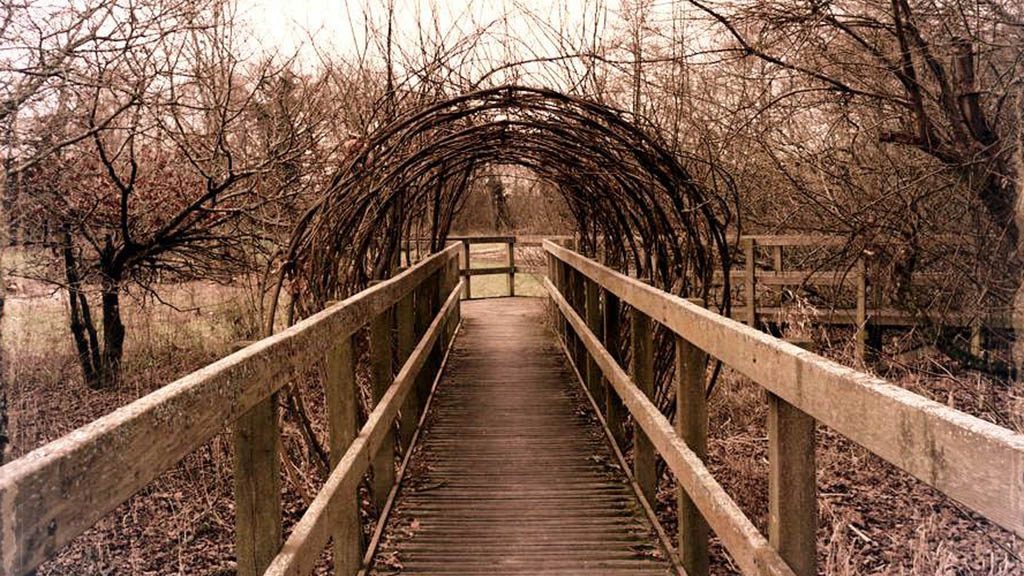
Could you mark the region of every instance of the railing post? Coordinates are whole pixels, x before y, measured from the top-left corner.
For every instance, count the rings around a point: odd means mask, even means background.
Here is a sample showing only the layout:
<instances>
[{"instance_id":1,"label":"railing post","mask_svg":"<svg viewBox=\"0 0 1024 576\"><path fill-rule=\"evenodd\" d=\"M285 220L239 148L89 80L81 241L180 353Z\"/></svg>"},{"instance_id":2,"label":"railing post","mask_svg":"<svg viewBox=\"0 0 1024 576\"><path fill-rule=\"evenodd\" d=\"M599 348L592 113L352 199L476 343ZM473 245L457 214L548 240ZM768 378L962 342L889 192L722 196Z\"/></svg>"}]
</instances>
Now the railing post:
<instances>
[{"instance_id":1,"label":"railing post","mask_svg":"<svg viewBox=\"0 0 1024 576\"><path fill-rule=\"evenodd\" d=\"M258 403L234 423L234 480L236 523L236 545L237 573L242 576L253 576L263 573L277 554L281 545L282 522L279 459L279 449L280 437L277 414L277 393Z\"/></svg>"},{"instance_id":2,"label":"railing post","mask_svg":"<svg viewBox=\"0 0 1024 576\"><path fill-rule=\"evenodd\" d=\"M414 322L414 311L413 292L411 291L400 299L396 305L395 320L397 327L397 357L400 365L404 365L414 349L416 344L416 338ZM402 406L399 427L400 445L404 453L409 447L418 422L419 414L418 396L414 393L407 394Z\"/></svg>"},{"instance_id":3,"label":"railing post","mask_svg":"<svg viewBox=\"0 0 1024 576\"><path fill-rule=\"evenodd\" d=\"M857 258L856 269L856 299L855 354L857 359L862 362L865 360L865 356L867 329L867 324L866 303L867 299L866 276L866 269L863 255Z\"/></svg>"},{"instance_id":4,"label":"railing post","mask_svg":"<svg viewBox=\"0 0 1024 576\"><path fill-rule=\"evenodd\" d=\"M632 380L649 399L654 399L654 358L652 325L650 319L643 313L633 307L630 313L631 345L632 346L630 371ZM649 504L654 507L657 488L656 458L657 454L653 446L639 425L634 423L634 473L636 481Z\"/></svg>"},{"instance_id":5,"label":"railing post","mask_svg":"<svg viewBox=\"0 0 1024 576\"><path fill-rule=\"evenodd\" d=\"M514 236L509 239L507 246L508 261L509 271L508 276L509 294L510 298L515 296L515 252L514 250L515 240Z\"/></svg>"},{"instance_id":6,"label":"railing post","mask_svg":"<svg viewBox=\"0 0 1024 576\"><path fill-rule=\"evenodd\" d=\"M416 341L423 337L432 321L432 308L429 281L425 281L415 289L415 298L414 302L415 310L415 320L414 324ZM416 395L418 406L425 406L432 380L428 370L425 366L416 377L415 391L409 393Z\"/></svg>"},{"instance_id":7,"label":"railing post","mask_svg":"<svg viewBox=\"0 0 1024 576\"><path fill-rule=\"evenodd\" d=\"M450 261L448 269L449 285L441 299L440 306L446 301L452 290L456 288L460 280L459 267L458 259L455 258ZM450 335L454 337L454 332L461 320L461 304L457 302L454 306L453 316L450 321L451 325L449 331Z\"/></svg>"},{"instance_id":8,"label":"railing post","mask_svg":"<svg viewBox=\"0 0 1024 576\"><path fill-rule=\"evenodd\" d=\"M470 249L471 245L469 239L462 239L463 249L463 253L464 265L463 269L467 272L465 275L464 296L466 300L471 299L471 280L472 276L468 272L471 268L471 253Z\"/></svg>"},{"instance_id":9,"label":"railing post","mask_svg":"<svg viewBox=\"0 0 1024 576\"><path fill-rule=\"evenodd\" d=\"M390 332L390 321L391 309L380 314L370 321L370 360L372 384L371 388L374 404L378 402L394 381ZM394 445L393 426L389 426L390 430L377 453L372 460L373 480L371 490L373 503L378 511L382 510L391 490L394 480Z\"/></svg>"},{"instance_id":10,"label":"railing post","mask_svg":"<svg viewBox=\"0 0 1024 576\"><path fill-rule=\"evenodd\" d=\"M351 336L347 336L326 355L325 399L329 437L329 453L331 468L336 467L357 434L357 401L354 356ZM362 532L359 514L359 502L357 490L353 490L340 504L333 536L334 560L334 573L345 576L355 574L361 566L361 542Z\"/></svg>"},{"instance_id":11,"label":"railing post","mask_svg":"<svg viewBox=\"0 0 1024 576\"><path fill-rule=\"evenodd\" d=\"M676 433L700 459L705 460L707 452L707 412L705 387L706 353L680 337L676 337L676 371L677 387L676 394L677 410ZM678 531L680 559L687 574L691 576L706 576L709 570L708 557L708 525L699 511L684 489L678 488Z\"/></svg>"},{"instance_id":12,"label":"railing post","mask_svg":"<svg viewBox=\"0 0 1024 576\"><path fill-rule=\"evenodd\" d=\"M817 497L816 492L815 423L813 418L775 395L768 392L769 413L768 418L769 499L769 541L798 576L813 576L817 573L816 562Z\"/></svg>"},{"instance_id":13,"label":"railing post","mask_svg":"<svg viewBox=\"0 0 1024 576\"><path fill-rule=\"evenodd\" d=\"M742 240L745 257L744 279L747 307L747 316L746 321L749 326L757 328L757 306L756 283L756 259L755 240L752 238L745 238Z\"/></svg>"},{"instance_id":14,"label":"railing post","mask_svg":"<svg viewBox=\"0 0 1024 576\"><path fill-rule=\"evenodd\" d=\"M604 345L621 367L622 361L619 342L620 338L620 324L621 304L619 298L609 290L603 290L604 297L603 312L603 323ZM619 396L612 385L606 378L602 378L605 401L605 417L607 425L617 446L621 449L625 446L625 420L628 413Z\"/></svg>"},{"instance_id":15,"label":"railing post","mask_svg":"<svg viewBox=\"0 0 1024 576\"><path fill-rule=\"evenodd\" d=\"M584 285L584 296L585 316L588 328L596 335L599 340L603 340L602 327L602 313L600 303L600 288L596 283L580 273L580 278ZM592 354L585 352L586 358L586 372L585 376L587 387L600 408L605 408L605 396L601 387L603 379L602 373Z\"/></svg>"}]
</instances>

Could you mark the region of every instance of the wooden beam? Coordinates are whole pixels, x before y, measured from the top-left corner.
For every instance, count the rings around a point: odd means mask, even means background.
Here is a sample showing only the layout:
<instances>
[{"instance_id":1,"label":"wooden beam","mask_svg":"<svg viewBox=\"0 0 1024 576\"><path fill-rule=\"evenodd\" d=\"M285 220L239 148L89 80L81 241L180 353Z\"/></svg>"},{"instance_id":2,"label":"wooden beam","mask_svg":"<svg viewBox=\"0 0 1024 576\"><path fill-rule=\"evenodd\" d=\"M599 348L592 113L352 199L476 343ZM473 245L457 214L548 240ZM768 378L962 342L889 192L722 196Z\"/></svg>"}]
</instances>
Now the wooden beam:
<instances>
[{"instance_id":1,"label":"wooden beam","mask_svg":"<svg viewBox=\"0 0 1024 576\"><path fill-rule=\"evenodd\" d=\"M376 405L393 383L391 336L390 332L391 324L390 312L385 312L370 321L370 341L371 395ZM395 471L394 444L393 433L388 433L380 449L376 454L372 465L373 477L371 488L371 496L376 510L381 511L393 486Z\"/></svg>"},{"instance_id":2,"label":"wooden beam","mask_svg":"<svg viewBox=\"0 0 1024 576\"><path fill-rule=\"evenodd\" d=\"M515 294L515 276L516 272L515 257L515 238L514 237L508 242L507 247L508 278L509 296L514 298Z\"/></svg>"},{"instance_id":3,"label":"wooden beam","mask_svg":"<svg viewBox=\"0 0 1024 576\"><path fill-rule=\"evenodd\" d=\"M603 324L602 331L604 338L604 346L612 352L617 362L622 363L620 352L621 314L621 305L619 299L613 294L602 290L604 302L602 307L603 317ZM602 377L601 389L605 397L605 421L613 439L620 451L624 450L626 437L625 426L627 413L620 399L612 386Z\"/></svg>"},{"instance_id":4,"label":"wooden beam","mask_svg":"<svg viewBox=\"0 0 1024 576\"><path fill-rule=\"evenodd\" d=\"M397 357L400 364L404 364L415 347L416 339L416 317L414 305L414 297L411 292L396 303L395 318L397 333ZM400 445L404 451L408 449L416 429L419 418L419 408L418 399L415 394L406 395L406 400L402 407L399 427Z\"/></svg>"},{"instance_id":5,"label":"wooden beam","mask_svg":"<svg viewBox=\"0 0 1024 576\"><path fill-rule=\"evenodd\" d=\"M703 461L707 456L707 406L705 396L706 355L701 350L682 338L677 337L675 346L676 366L676 433L687 445L696 457ZM677 494L678 514L678 548L682 565L688 576L705 576L709 573L708 552L708 526L696 505L686 490L680 487Z\"/></svg>"},{"instance_id":6,"label":"wooden beam","mask_svg":"<svg viewBox=\"0 0 1024 576\"><path fill-rule=\"evenodd\" d=\"M330 462L332 471L339 465L345 452L357 435L357 387L352 337L339 339L338 344L328 353L325 365L325 401L327 417ZM357 491L352 489L340 499L332 536L334 553L334 573L340 576L348 576L356 573L361 568L362 544L362 532Z\"/></svg>"},{"instance_id":7,"label":"wooden beam","mask_svg":"<svg viewBox=\"0 0 1024 576\"><path fill-rule=\"evenodd\" d=\"M234 482L236 525L235 535L237 571L240 576L256 576L264 571L276 555L281 543L282 517L279 460L280 431L278 426L276 393L260 402L237 420L234 426Z\"/></svg>"},{"instance_id":8,"label":"wooden beam","mask_svg":"<svg viewBox=\"0 0 1024 576\"><path fill-rule=\"evenodd\" d=\"M602 320L602 314L600 304L600 288L596 283L584 277L579 278L583 284L584 302L584 309L589 329L601 338ZM602 380L601 372L596 363L583 349L586 357L586 364L585 377L588 390L600 407L604 409L605 394L601 388Z\"/></svg>"},{"instance_id":9,"label":"wooden beam","mask_svg":"<svg viewBox=\"0 0 1024 576\"><path fill-rule=\"evenodd\" d=\"M335 514L357 487L373 456L384 442L405 395L411 393L417 376L423 368L447 321L458 303L461 290L461 284L450 296L427 330L385 394L371 412L359 433L291 533L264 576L304 575L312 572L318 562L321 551L333 533Z\"/></svg>"},{"instance_id":10,"label":"wooden beam","mask_svg":"<svg viewBox=\"0 0 1024 576\"><path fill-rule=\"evenodd\" d=\"M776 395L769 393L768 438L769 478L769 541L798 576L813 576L817 574L816 559L817 501L815 451L815 420Z\"/></svg>"},{"instance_id":11,"label":"wooden beam","mask_svg":"<svg viewBox=\"0 0 1024 576\"><path fill-rule=\"evenodd\" d=\"M464 282L464 299L471 299L471 277L473 274L471 263L471 242L467 239L462 239L462 249L464 265L462 267L462 274Z\"/></svg>"},{"instance_id":12,"label":"wooden beam","mask_svg":"<svg viewBox=\"0 0 1024 576\"><path fill-rule=\"evenodd\" d=\"M648 400L653 401L654 395L654 359L653 328L649 318L641 311L632 308L630 312L632 350L631 355L630 373L632 380L641 392ZM658 481L656 463L657 455L653 446L639 425L634 424L634 475L637 483L648 502L654 507L656 501L657 485Z\"/></svg>"},{"instance_id":13,"label":"wooden beam","mask_svg":"<svg viewBox=\"0 0 1024 576\"><path fill-rule=\"evenodd\" d=\"M416 266L376 286L363 291L280 332L187 375L0 468L0 562L0 573L26 574L158 476L265 399L314 362L319 361L339 339L351 335L370 318L386 309L458 254L455 246L429 257Z\"/></svg>"},{"instance_id":14,"label":"wooden beam","mask_svg":"<svg viewBox=\"0 0 1024 576\"><path fill-rule=\"evenodd\" d=\"M745 308L747 325L753 328L757 327L756 259L756 244L754 238L746 237L743 241L743 248L745 256L744 281L746 304Z\"/></svg>"},{"instance_id":15,"label":"wooden beam","mask_svg":"<svg viewBox=\"0 0 1024 576\"><path fill-rule=\"evenodd\" d=\"M673 427L653 403L630 379L581 318L546 278L542 282L568 323L593 356L606 377L613 385L629 411L673 472L679 482L744 574L763 576L768 575L789 576L793 573L769 543L716 480L701 460L674 431Z\"/></svg>"},{"instance_id":16,"label":"wooden beam","mask_svg":"<svg viewBox=\"0 0 1024 576\"><path fill-rule=\"evenodd\" d=\"M883 380L836 363L652 287L548 242L544 248L656 321L830 428L1014 533L1024 536L1024 447L1023 435L919 396Z\"/></svg>"}]
</instances>

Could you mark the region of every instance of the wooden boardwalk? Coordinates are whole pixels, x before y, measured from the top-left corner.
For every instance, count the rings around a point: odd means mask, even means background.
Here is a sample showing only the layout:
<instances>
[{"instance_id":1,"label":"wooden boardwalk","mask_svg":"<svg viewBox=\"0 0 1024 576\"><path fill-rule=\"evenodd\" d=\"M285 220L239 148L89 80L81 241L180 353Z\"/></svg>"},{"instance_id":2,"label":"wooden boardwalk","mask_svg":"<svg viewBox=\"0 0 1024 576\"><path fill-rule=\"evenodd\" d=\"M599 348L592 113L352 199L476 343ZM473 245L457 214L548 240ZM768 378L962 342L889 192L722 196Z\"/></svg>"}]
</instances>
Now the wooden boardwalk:
<instances>
[{"instance_id":1,"label":"wooden boardwalk","mask_svg":"<svg viewBox=\"0 0 1024 576\"><path fill-rule=\"evenodd\" d=\"M373 568L373 574L669 574L671 569L659 542L618 465L569 365L547 324L543 299L514 298L463 302L463 324L402 487Z\"/></svg>"}]
</instances>

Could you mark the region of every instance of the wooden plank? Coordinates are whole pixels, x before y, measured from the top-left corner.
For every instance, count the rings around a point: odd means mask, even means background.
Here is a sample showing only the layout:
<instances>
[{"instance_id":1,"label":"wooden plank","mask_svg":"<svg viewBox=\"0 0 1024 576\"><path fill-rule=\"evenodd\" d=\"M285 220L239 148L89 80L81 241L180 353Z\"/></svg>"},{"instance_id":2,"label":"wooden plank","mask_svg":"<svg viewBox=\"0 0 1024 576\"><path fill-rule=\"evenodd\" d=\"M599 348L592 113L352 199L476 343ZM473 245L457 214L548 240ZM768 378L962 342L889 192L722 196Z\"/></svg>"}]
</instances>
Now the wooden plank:
<instances>
[{"instance_id":1,"label":"wooden plank","mask_svg":"<svg viewBox=\"0 0 1024 576\"><path fill-rule=\"evenodd\" d=\"M706 354L682 338L676 337L676 433L687 445L696 457L703 461L707 458L707 407L705 395ZM696 505L685 489L680 487L677 494L678 516L678 548L682 565L688 576L705 576L709 573L708 552L708 526Z\"/></svg>"},{"instance_id":2,"label":"wooden plank","mask_svg":"<svg viewBox=\"0 0 1024 576\"><path fill-rule=\"evenodd\" d=\"M792 571L712 475L703 462L674 431L673 427L653 403L630 379L585 323L546 277L543 284L567 321L593 356L606 377L613 385L628 409L674 474L679 482L744 574L757 575L793 575Z\"/></svg>"},{"instance_id":3,"label":"wooden plank","mask_svg":"<svg viewBox=\"0 0 1024 576\"><path fill-rule=\"evenodd\" d=\"M338 344L328 353L325 365L325 401L327 417L330 462L332 470L338 466L344 454L357 435L357 387L352 337L339 339ZM361 566L362 532L357 491L352 490L340 499L332 533L334 573L338 575L354 575Z\"/></svg>"},{"instance_id":4,"label":"wooden plank","mask_svg":"<svg viewBox=\"0 0 1024 576\"><path fill-rule=\"evenodd\" d=\"M776 395L768 393L769 412L768 420L769 498L769 541L798 576L813 576L817 574L816 559L817 501L815 451L815 420Z\"/></svg>"},{"instance_id":5,"label":"wooden plank","mask_svg":"<svg viewBox=\"0 0 1024 576\"><path fill-rule=\"evenodd\" d=\"M320 312L271 337L262 340L186 376L0 468L0 573L24 575L159 475L279 389L303 368L322 358L331 346L363 325L366 319L382 312L454 256L459 249L453 247L427 258L415 267Z\"/></svg>"},{"instance_id":6,"label":"wooden plank","mask_svg":"<svg viewBox=\"0 0 1024 576\"><path fill-rule=\"evenodd\" d=\"M509 242L507 246L508 264L509 272L508 270L508 275L509 297L515 297L515 276L516 272L515 257L515 238L513 237Z\"/></svg>"},{"instance_id":7,"label":"wooden plank","mask_svg":"<svg viewBox=\"0 0 1024 576\"><path fill-rule=\"evenodd\" d=\"M461 275L463 276L464 284L464 299L471 299L471 278L472 274L471 257L471 244L469 240L463 238L462 243L462 249L464 265L462 267Z\"/></svg>"},{"instance_id":8,"label":"wooden plank","mask_svg":"<svg viewBox=\"0 0 1024 576\"><path fill-rule=\"evenodd\" d=\"M401 489L380 555L367 574L376 575L413 574L513 575L570 574L667 576L670 565L658 548L640 508L630 504L636 497L622 474L608 467L618 460L596 420L578 417L591 406L582 395L565 393L583 386L569 369L544 320L544 302L537 299L503 299L465 304L466 321L452 350L444 379L431 400L431 415L418 441L415 470L410 472L412 484L427 489Z\"/></svg>"},{"instance_id":9,"label":"wooden plank","mask_svg":"<svg viewBox=\"0 0 1024 576\"><path fill-rule=\"evenodd\" d=\"M745 256L744 281L746 304L745 308L747 325L756 328L757 326L757 304L756 281L756 245L754 239L748 237L743 240L743 247Z\"/></svg>"},{"instance_id":10,"label":"wooden plank","mask_svg":"<svg viewBox=\"0 0 1024 576\"><path fill-rule=\"evenodd\" d=\"M584 278L580 278L583 284L584 300L584 309L588 327L601 339L602 315L600 303L600 288L596 283ZM585 380L589 391L603 411L604 407L605 395L602 389L602 378L601 371L591 356L584 353L586 360Z\"/></svg>"},{"instance_id":11,"label":"wooden plank","mask_svg":"<svg viewBox=\"0 0 1024 576\"><path fill-rule=\"evenodd\" d=\"M463 277L468 277L486 275L514 275L515 271L514 266L497 266L495 267L485 267L469 269L464 269L460 272Z\"/></svg>"},{"instance_id":12,"label":"wooden plank","mask_svg":"<svg viewBox=\"0 0 1024 576\"><path fill-rule=\"evenodd\" d=\"M842 236L814 235L744 235L740 237L741 243L748 240L753 241L762 246L842 246L849 242L849 238Z\"/></svg>"},{"instance_id":13,"label":"wooden plank","mask_svg":"<svg viewBox=\"0 0 1024 576\"><path fill-rule=\"evenodd\" d=\"M391 314L385 311L370 321L370 336L369 358L371 375L371 390L373 402L378 403L393 383L391 335ZM376 510L381 511L394 483L395 466L393 433L387 433L380 450L376 452L372 465L373 477L371 485L371 496Z\"/></svg>"},{"instance_id":14,"label":"wooden plank","mask_svg":"<svg viewBox=\"0 0 1024 576\"><path fill-rule=\"evenodd\" d=\"M867 300L866 271L863 257L858 258L855 268L854 276L856 284L856 302L855 335L854 339L855 345L855 357L861 362L865 361L865 356L867 329Z\"/></svg>"},{"instance_id":15,"label":"wooden plank","mask_svg":"<svg viewBox=\"0 0 1024 576\"><path fill-rule=\"evenodd\" d=\"M434 318L427 330L389 388L369 415L365 424L300 520L296 525L264 576L303 575L312 572L326 543L333 533L335 514L355 490L362 476L369 467L371 459L386 439L404 396L412 390L417 376L423 368L449 317L457 306L461 290L461 284L452 292L442 309Z\"/></svg>"},{"instance_id":16,"label":"wooden plank","mask_svg":"<svg viewBox=\"0 0 1024 576\"><path fill-rule=\"evenodd\" d=\"M477 236L453 236L447 236L447 240L459 241L468 244L505 244L515 241L516 237L507 235Z\"/></svg>"},{"instance_id":17,"label":"wooden plank","mask_svg":"<svg viewBox=\"0 0 1024 576\"><path fill-rule=\"evenodd\" d=\"M639 310L632 309L630 313L631 342L632 346L630 368L630 375L634 383L645 397L653 402L654 390L654 358L653 329L649 318ZM646 500L653 506L656 502L657 483L656 454L654 447L639 425L634 425L634 477Z\"/></svg>"},{"instance_id":18,"label":"wooden plank","mask_svg":"<svg viewBox=\"0 0 1024 576\"><path fill-rule=\"evenodd\" d=\"M639 282L549 242L544 248L583 273L666 327L829 427L1007 529L1024 537L1024 435L939 404L875 377L841 365Z\"/></svg>"},{"instance_id":19,"label":"wooden plank","mask_svg":"<svg viewBox=\"0 0 1024 576\"><path fill-rule=\"evenodd\" d=\"M404 364L415 347L416 339L416 318L413 293L404 296L396 305L395 312L395 319L397 330L396 344L397 348L397 357L400 364ZM416 429L419 417L419 408L418 399L415 394L408 394L402 407L399 428L400 445L404 451L408 449Z\"/></svg>"},{"instance_id":20,"label":"wooden plank","mask_svg":"<svg viewBox=\"0 0 1024 576\"><path fill-rule=\"evenodd\" d=\"M263 572L274 558L281 543L282 517L279 460L280 431L278 426L276 393L260 402L236 421L234 427L234 464L233 468L236 518L235 542L238 574L242 576L254 576Z\"/></svg>"},{"instance_id":21,"label":"wooden plank","mask_svg":"<svg viewBox=\"0 0 1024 576\"><path fill-rule=\"evenodd\" d=\"M620 352L621 314L621 305L619 299L613 294L602 290L604 302L602 307L604 344L607 349L611 350L617 362L622 363ZM626 437L625 426L627 413L613 387L602 377L602 383L601 387L605 397L605 420L613 440L621 451L626 447Z\"/></svg>"}]
</instances>

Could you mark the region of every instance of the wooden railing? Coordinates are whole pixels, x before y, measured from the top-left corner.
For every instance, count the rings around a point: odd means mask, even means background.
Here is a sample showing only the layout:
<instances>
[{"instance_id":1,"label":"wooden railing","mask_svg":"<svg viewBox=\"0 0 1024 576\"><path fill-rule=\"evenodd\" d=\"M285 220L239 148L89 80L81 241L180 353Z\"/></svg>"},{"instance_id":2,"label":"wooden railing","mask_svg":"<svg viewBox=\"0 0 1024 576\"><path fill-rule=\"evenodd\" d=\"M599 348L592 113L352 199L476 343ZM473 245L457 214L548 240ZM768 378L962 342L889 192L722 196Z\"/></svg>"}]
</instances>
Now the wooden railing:
<instances>
[{"instance_id":1,"label":"wooden railing","mask_svg":"<svg viewBox=\"0 0 1024 576\"><path fill-rule=\"evenodd\" d=\"M463 250L463 265L459 270L464 282L464 299L471 299L471 293L472 277L482 275L506 275L508 284L508 297L515 297L515 276L516 272L515 255L516 236L449 236L448 241L462 242ZM471 246L474 244L503 244L507 246L507 259L506 266L479 268L472 268Z\"/></svg>"},{"instance_id":2,"label":"wooden railing","mask_svg":"<svg viewBox=\"0 0 1024 576\"><path fill-rule=\"evenodd\" d=\"M400 410L399 441L407 447L443 351L450 344L459 316L458 245L453 245L400 274L359 293L271 337L262 340L182 378L0 468L0 574L27 574L166 470L229 426L235 429L236 546L239 575L309 573L328 539L334 537L336 573L353 575L362 562L356 486L368 468L373 467L372 497L379 503L389 495L394 479L394 422ZM282 548L276 394L294 375L325 360L325 396L328 416L331 475ZM374 407L364 426L357 433L353 333L369 323ZM403 367L392 376L391 326L396 323L398 355Z\"/></svg>"},{"instance_id":3,"label":"wooden railing","mask_svg":"<svg viewBox=\"0 0 1024 576\"><path fill-rule=\"evenodd\" d=\"M858 372L612 270L552 242L545 242L549 269L545 284L556 307L556 327L593 397L603 399L607 428L622 435L627 412L635 419L635 478L644 495L655 494L655 453L662 457L679 482L679 558L690 576L707 574L709 529L714 531L744 574L815 574L817 507L814 452L816 423L820 422L1015 534L1024 536L1024 436L940 404L864 373ZM707 410L705 395L706 356L710 355L767 390L769 401L769 522L767 539L756 528L706 468ZM676 335L677 421L674 428L650 399L653 387L652 322L658 322ZM629 373L614 354L623 304L629 304L632 349Z\"/></svg>"},{"instance_id":4,"label":"wooden railing","mask_svg":"<svg viewBox=\"0 0 1024 576\"><path fill-rule=\"evenodd\" d=\"M921 323L921 318L884 302L881 285L877 278L869 278L867 262L863 255L858 255L849 269L837 270L792 270L784 266L786 250L793 248L816 248L825 249L845 246L848 241L847 237L814 235L745 235L739 237L738 250L742 255L742 267L730 272L730 282L743 296L743 306L732 306L731 316L751 326L757 326L762 323L783 322L792 310L784 306L762 304L757 294L760 287L780 288L789 287L842 288L853 292L853 307L835 306L820 310L802 310L799 314L810 314L813 322L820 324L853 326L855 332L854 343L856 358L864 359L872 335L876 340L884 328L912 327ZM944 326L970 329L971 352L978 356L983 353L985 329L1009 329L1013 326L1008 314L987 314L982 318L975 314L952 312L935 319ZM934 286L943 280L928 274L916 274L913 279L917 286ZM759 256L766 252L770 255L770 268L758 266ZM714 278L716 285L721 286L723 277L719 271Z\"/></svg>"}]
</instances>

